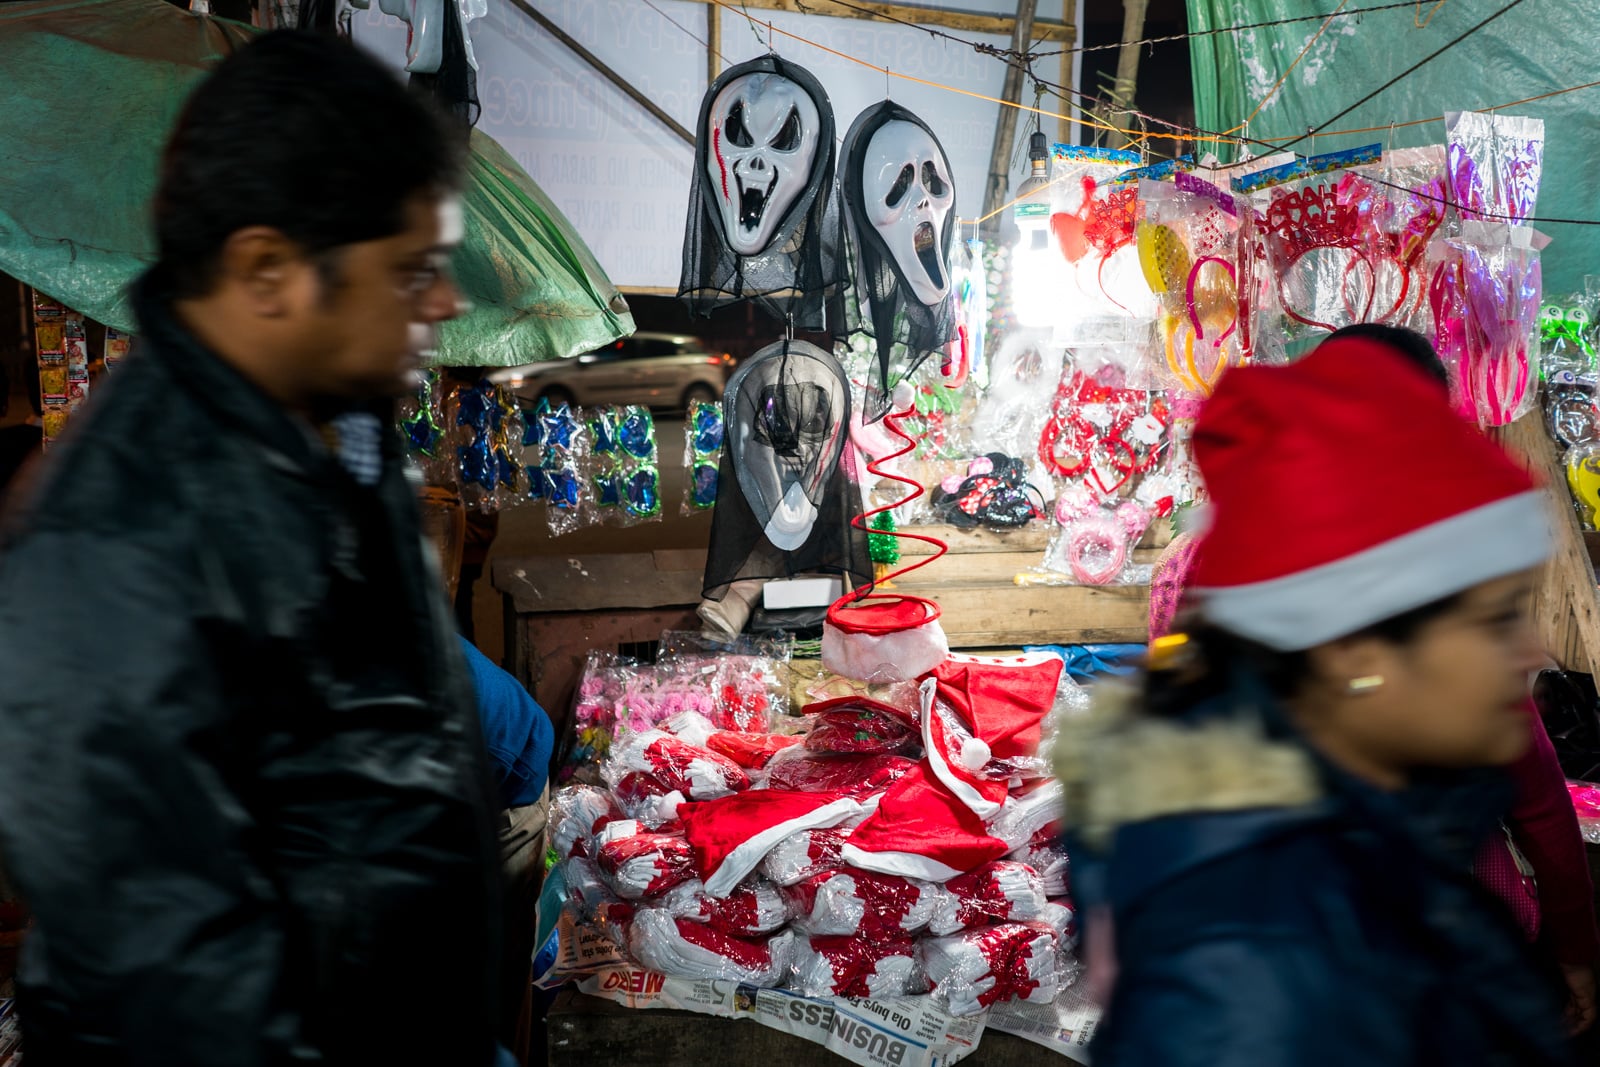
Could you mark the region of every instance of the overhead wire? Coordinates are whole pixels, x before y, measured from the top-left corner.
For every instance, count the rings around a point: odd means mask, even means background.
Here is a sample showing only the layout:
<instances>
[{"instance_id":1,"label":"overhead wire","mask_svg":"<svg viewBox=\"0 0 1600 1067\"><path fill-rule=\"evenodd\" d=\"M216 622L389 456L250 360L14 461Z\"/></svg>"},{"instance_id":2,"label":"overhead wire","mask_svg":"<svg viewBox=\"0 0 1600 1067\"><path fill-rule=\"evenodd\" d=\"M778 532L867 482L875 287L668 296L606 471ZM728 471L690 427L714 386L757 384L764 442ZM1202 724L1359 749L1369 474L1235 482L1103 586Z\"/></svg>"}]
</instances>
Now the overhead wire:
<instances>
[{"instance_id":1,"label":"overhead wire","mask_svg":"<svg viewBox=\"0 0 1600 1067\"><path fill-rule=\"evenodd\" d=\"M1342 110L1324 122L1312 127L1310 131L1291 140L1280 148L1289 148L1310 136L1320 134L1324 136L1330 135L1320 132L1323 128L1356 110L1442 54L1523 3L1526 0L1512 0L1486 17L1360 99Z\"/></svg>"}]
</instances>

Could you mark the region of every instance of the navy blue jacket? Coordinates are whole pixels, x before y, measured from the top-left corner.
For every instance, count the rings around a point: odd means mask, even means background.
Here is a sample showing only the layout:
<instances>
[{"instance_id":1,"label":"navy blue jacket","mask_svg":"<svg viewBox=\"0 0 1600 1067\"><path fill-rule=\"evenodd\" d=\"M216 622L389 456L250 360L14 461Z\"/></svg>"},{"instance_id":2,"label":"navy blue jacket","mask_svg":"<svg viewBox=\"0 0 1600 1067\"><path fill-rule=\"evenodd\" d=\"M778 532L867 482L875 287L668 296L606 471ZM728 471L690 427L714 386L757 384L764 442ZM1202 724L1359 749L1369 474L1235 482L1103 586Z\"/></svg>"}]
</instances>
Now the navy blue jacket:
<instances>
[{"instance_id":1,"label":"navy blue jacket","mask_svg":"<svg viewBox=\"0 0 1600 1067\"><path fill-rule=\"evenodd\" d=\"M1472 881L1469 861L1504 796L1496 776L1475 775L1421 784L1402 794L1384 794L1338 773L1291 737L1274 739L1235 720L1184 725L1133 720L1109 728L1102 722L1080 760L1069 760L1068 799L1093 826L1080 826L1073 842L1075 892L1086 914L1110 908L1118 969L1112 998L1090 1050L1094 1067L1385 1067L1561 1064L1567 1061L1555 988L1535 968L1504 907ZM1136 780L1109 785L1119 769Z\"/></svg>"}]
</instances>

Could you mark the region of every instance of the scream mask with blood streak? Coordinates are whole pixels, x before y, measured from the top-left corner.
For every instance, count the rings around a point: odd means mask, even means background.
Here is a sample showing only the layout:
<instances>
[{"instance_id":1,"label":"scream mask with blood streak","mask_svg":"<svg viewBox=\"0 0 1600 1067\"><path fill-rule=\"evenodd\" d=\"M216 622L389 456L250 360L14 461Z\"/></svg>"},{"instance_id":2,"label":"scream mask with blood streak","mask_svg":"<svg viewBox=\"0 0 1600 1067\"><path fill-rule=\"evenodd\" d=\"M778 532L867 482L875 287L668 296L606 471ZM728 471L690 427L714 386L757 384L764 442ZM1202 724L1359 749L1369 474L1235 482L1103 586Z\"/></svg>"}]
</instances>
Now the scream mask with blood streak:
<instances>
[{"instance_id":1,"label":"scream mask with blood streak","mask_svg":"<svg viewBox=\"0 0 1600 1067\"><path fill-rule=\"evenodd\" d=\"M730 81L713 99L710 114L712 152L707 161L708 175L720 195L719 210L730 248L744 256L760 254L772 243L781 220L806 188L817 151L820 121L816 103L793 79L770 73L752 73Z\"/></svg>"},{"instance_id":2,"label":"scream mask with blood streak","mask_svg":"<svg viewBox=\"0 0 1600 1067\"><path fill-rule=\"evenodd\" d=\"M835 155L833 113L825 92L808 71L771 55L729 69L713 83L702 103L697 142L697 167L693 176L680 295L698 315L750 298L781 318L794 315L797 327L821 329L823 296L838 283L835 252L837 219L826 191L832 181Z\"/></svg>"},{"instance_id":3,"label":"scream mask with blood streak","mask_svg":"<svg viewBox=\"0 0 1600 1067\"><path fill-rule=\"evenodd\" d=\"M956 337L956 308L951 281L951 258L956 226L954 186L949 161L933 131L917 115L890 101L883 101L859 115L845 137L841 193L857 258L858 321L850 327L872 333L876 343L878 367L873 389L868 392L869 418L883 415L894 380L910 374L922 360Z\"/></svg>"}]
</instances>

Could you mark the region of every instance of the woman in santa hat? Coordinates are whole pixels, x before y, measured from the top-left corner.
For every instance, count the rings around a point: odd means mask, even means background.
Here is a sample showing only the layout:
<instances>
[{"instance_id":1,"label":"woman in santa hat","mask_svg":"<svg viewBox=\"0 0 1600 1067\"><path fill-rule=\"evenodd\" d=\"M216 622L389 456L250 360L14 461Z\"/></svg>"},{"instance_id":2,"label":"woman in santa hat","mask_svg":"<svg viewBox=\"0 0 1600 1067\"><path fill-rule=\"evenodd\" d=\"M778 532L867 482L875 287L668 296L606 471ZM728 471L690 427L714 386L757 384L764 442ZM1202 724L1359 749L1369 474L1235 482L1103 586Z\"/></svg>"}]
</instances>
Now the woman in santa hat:
<instances>
[{"instance_id":1,"label":"woman in santa hat","mask_svg":"<svg viewBox=\"0 0 1600 1067\"><path fill-rule=\"evenodd\" d=\"M1510 798L1504 769L1527 750L1527 679L1543 658L1526 613L1533 569L1548 555L1550 539L1543 498L1521 468L1452 411L1434 380L1390 345L1358 337L1332 339L1293 366L1231 371L1200 414L1194 453L1210 495L1210 522L1190 578L1194 625L1155 642L1143 690L1103 704L1061 739L1057 768L1066 786L1076 894L1086 913L1108 915L1115 930L1116 982L1092 1051L1096 1066L1559 1064L1567 1054L1556 1001L1506 911L1470 878L1474 850L1492 833Z\"/></svg>"}]
</instances>

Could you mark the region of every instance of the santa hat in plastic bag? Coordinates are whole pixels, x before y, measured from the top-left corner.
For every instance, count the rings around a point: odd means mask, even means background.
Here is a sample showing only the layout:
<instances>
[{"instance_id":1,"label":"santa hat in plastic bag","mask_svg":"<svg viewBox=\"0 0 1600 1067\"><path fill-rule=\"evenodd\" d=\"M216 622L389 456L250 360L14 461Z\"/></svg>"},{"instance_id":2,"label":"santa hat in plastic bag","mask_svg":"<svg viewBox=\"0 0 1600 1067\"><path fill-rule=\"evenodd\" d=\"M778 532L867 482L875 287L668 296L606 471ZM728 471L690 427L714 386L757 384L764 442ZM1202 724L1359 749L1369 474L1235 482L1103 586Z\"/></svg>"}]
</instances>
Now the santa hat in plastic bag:
<instances>
[{"instance_id":1,"label":"santa hat in plastic bag","mask_svg":"<svg viewBox=\"0 0 1600 1067\"><path fill-rule=\"evenodd\" d=\"M997 861L978 870L951 880L944 886L945 894L929 923L929 931L936 935L946 935L988 924L994 920L1033 921L1043 918L1048 901L1039 875L1027 865L1012 861Z\"/></svg>"},{"instance_id":2,"label":"santa hat in plastic bag","mask_svg":"<svg viewBox=\"0 0 1600 1067\"><path fill-rule=\"evenodd\" d=\"M692 880L671 890L662 900L661 907L677 917L708 923L714 928L731 936L749 938L770 934L784 925L789 919L788 903L776 886L762 879L753 879L742 884L724 898L709 896L700 880Z\"/></svg>"},{"instance_id":3,"label":"santa hat in plastic bag","mask_svg":"<svg viewBox=\"0 0 1600 1067\"><path fill-rule=\"evenodd\" d=\"M630 953L644 967L665 975L703 979L725 979L768 988L778 985L787 973L791 959L793 934L785 932L768 939L749 940L730 936L707 924L676 917L663 909L647 908L639 911L634 918L628 940Z\"/></svg>"},{"instance_id":4,"label":"santa hat in plastic bag","mask_svg":"<svg viewBox=\"0 0 1600 1067\"><path fill-rule=\"evenodd\" d=\"M843 866L841 852L848 835L845 831L834 829L804 831L783 839L767 854L762 864L762 873L778 886L792 886L816 874Z\"/></svg>"},{"instance_id":5,"label":"santa hat in plastic bag","mask_svg":"<svg viewBox=\"0 0 1600 1067\"><path fill-rule=\"evenodd\" d=\"M694 850L683 837L645 832L636 821L624 820L606 824L594 841L598 866L609 878L611 886L620 897L633 900L656 896L694 876Z\"/></svg>"},{"instance_id":6,"label":"santa hat in plastic bag","mask_svg":"<svg viewBox=\"0 0 1600 1067\"><path fill-rule=\"evenodd\" d=\"M841 852L847 864L862 869L940 882L978 868L1005 855L1008 845L988 833L983 820L961 801L932 773L926 761L892 785L879 802L876 811L852 831Z\"/></svg>"},{"instance_id":7,"label":"santa hat in plastic bag","mask_svg":"<svg viewBox=\"0 0 1600 1067\"><path fill-rule=\"evenodd\" d=\"M1327 341L1288 367L1246 367L1225 376L1197 419L1193 449L1210 496L1212 521L1194 562L1193 593L1206 619L1222 628L1281 652L1309 649L1488 581L1528 569L1547 557L1552 541L1544 502L1527 475L1505 452L1454 413L1434 381L1386 345L1366 339L1344 338ZM1262 519L1286 500L1296 501L1297 536L1287 538Z\"/></svg>"},{"instance_id":8,"label":"santa hat in plastic bag","mask_svg":"<svg viewBox=\"0 0 1600 1067\"><path fill-rule=\"evenodd\" d=\"M932 704L925 701L923 728L926 757L935 775L965 804L984 820L999 814L1008 794L1007 775L997 779L983 773L990 763L1033 758L1037 755L1043 717L1054 703L1064 662L1053 654L1039 653L1015 657L983 657L952 654L933 672L936 689ZM959 725L952 729L951 714Z\"/></svg>"},{"instance_id":9,"label":"santa hat in plastic bag","mask_svg":"<svg viewBox=\"0 0 1600 1067\"><path fill-rule=\"evenodd\" d=\"M849 869L822 872L785 889L796 929L815 935L857 935L865 937L900 936L924 929L942 899L944 890L932 883L871 872Z\"/></svg>"},{"instance_id":10,"label":"santa hat in plastic bag","mask_svg":"<svg viewBox=\"0 0 1600 1067\"><path fill-rule=\"evenodd\" d=\"M840 596L827 610L820 655L825 669L846 678L869 682L907 681L925 675L948 655L948 641L941 626L939 605L925 598L874 592L876 584ZM867 465L872 474L908 485L913 491L904 498L853 519L852 524L867 530L865 519L909 502L925 492L919 483L878 466L915 450L915 441L900 427L900 420L914 413L912 386L903 382L894 390L894 412L886 416L885 425L905 446L888 456L875 457ZM882 583L935 561L949 549L941 540L920 535L892 532L888 535L934 545L936 552L882 578Z\"/></svg>"},{"instance_id":11,"label":"santa hat in plastic bag","mask_svg":"<svg viewBox=\"0 0 1600 1067\"><path fill-rule=\"evenodd\" d=\"M792 988L802 996L813 997L839 996L889 999L926 993L930 986L915 957L915 943L911 938L802 935L795 936Z\"/></svg>"},{"instance_id":12,"label":"santa hat in plastic bag","mask_svg":"<svg viewBox=\"0 0 1600 1067\"><path fill-rule=\"evenodd\" d=\"M855 799L834 794L769 789L752 791L707 802L686 804L679 810L685 834L694 851L706 892L713 896L725 896L756 869L771 848L779 842L802 831L832 827L861 814L862 808Z\"/></svg>"},{"instance_id":13,"label":"santa hat in plastic bag","mask_svg":"<svg viewBox=\"0 0 1600 1067\"><path fill-rule=\"evenodd\" d=\"M1006 842L1011 849L1021 848L1049 826L1057 822L1064 812L1065 796L1064 788L1058 779L1051 779L1041 783L1027 793L1008 798L1001 812L989 822L989 832Z\"/></svg>"},{"instance_id":14,"label":"santa hat in plastic bag","mask_svg":"<svg viewBox=\"0 0 1600 1067\"><path fill-rule=\"evenodd\" d=\"M566 860L575 855L586 856L590 854L589 843L591 837L609 822L620 816L609 794L593 786L576 786L558 793L553 801L549 821L551 829L551 842L561 860Z\"/></svg>"},{"instance_id":15,"label":"santa hat in plastic bag","mask_svg":"<svg viewBox=\"0 0 1600 1067\"><path fill-rule=\"evenodd\" d=\"M969 1016L1002 1001L1023 1000L1032 1003L1050 1003L1058 995L1067 977L1060 964L1059 941L1054 929L1042 924L1005 923L947 937L926 939L920 945L923 967L935 987L934 994L947 1002L953 1015Z\"/></svg>"},{"instance_id":16,"label":"santa hat in plastic bag","mask_svg":"<svg viewBox=\"0 0 1600 1067\"><path fill-rule=\"evenodd\" d=\"M670 791L675 790L691 800L709 800L747 789L750 783L743 769L725 757L696 746L662 730L651 730L626 736L613 747L607 771L611 780L619 781L630 772L640 772L651 775Z\"/></svg>"}]
</instances>

